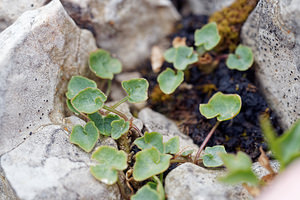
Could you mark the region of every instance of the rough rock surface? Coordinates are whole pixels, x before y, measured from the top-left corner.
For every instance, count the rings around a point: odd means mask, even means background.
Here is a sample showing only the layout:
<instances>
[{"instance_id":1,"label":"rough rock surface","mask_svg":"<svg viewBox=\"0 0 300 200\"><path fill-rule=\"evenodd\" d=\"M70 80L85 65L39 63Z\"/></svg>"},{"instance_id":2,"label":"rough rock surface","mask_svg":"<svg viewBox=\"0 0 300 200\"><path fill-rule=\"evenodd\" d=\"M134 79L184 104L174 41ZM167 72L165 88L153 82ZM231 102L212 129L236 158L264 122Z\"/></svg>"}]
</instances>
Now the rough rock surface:
<instances>
[{"instance_id":1,"label":"rough rock surface","mask_svg":"<svg viewBox=\"0 0 300 200\"><path fill-rule=\"evenodd\" d=\"M89 31L79 29L63 8L59 0L55 0L44 7L34 10L25 12L13 25L1 32L0 37L0 82L1 86L0 93L0 155L14 148L21 143L29 136L39 128L47 124L54 123L61 123L62 119L65 102L62 97L66 89L67 80L73 75L78 74L83 74L87 69L87 61L89 52L96 48L94 39L92 35Z\"/></svg>"},{"instance_id":2,"label":"rough rock surface","mask_svg":"<svg viewBox=\"0 0 300 200\"><path fill-rule=\"evenodd\" d=\"M117 200L121 199L118 187L117 185L109 186L98 181L89 173L89 165L91 164L90 155L71 143L70 144L68 135L61 126L50 125L45 127L30 137L22 144L13 150L1 157L1 165L5 175L10 184L19 198L25 200L58 199L100 199Z\"/></svg>"},{"instance_id":3,"label":"rough rock surface","mask_svg":"<svg viewBox=\"0 0 300 200\"><path fill-rule=\"evenodd\" d=\"M25 0L27 1L21 0L0 0L0 32L2 31L16 21L19 16L26 11L31 10L38 8L42 6L46 3L47 0Z\"/></svg>"},{"instance_id":4,"label":"rough rock surface","mask_svg":"<svg viewBox=\"0 0 300 200\"><path fill-rule=\"evenodd\" d=\"M144 108L139 112L138 117L143 122L145 127L148 132L158 132L162 134L164 142L168 141L171 138L175 136L179 136L180 142L180 150L185 149L183 148L188 147L186 150L190 149L195 151L194 152L195 154L198 148L198 146L197 145L193 143L192 139L180 132L177 126L174 122L167 118L163 115L150 109L151 108Z\"/></svg>"},{"instance_id":5,"label":"rough rock surface","mask_svg":"<svg viewBox=\"0 0 300 200\"><path fill-rule=\"evenodd\" d=\"M63 0L62 3L72 18L82 27L92 30L96 37L98 46L108 50L119 57L125 69L134 69L137 65L150 56L150 52L151 48L155 43L159 43L166 36L172 32L174 24L180 17L170 0L105 0L101 1L97 0L88 0L84 1L74 0Z\"/></svg>"},{"instance_id":6,"label":"rough rock surface","mask_svg":"<svg viewBox=\"0 0 300 200\"><path fill-rule=\"evenodd\" d=\"M187 3L188 4L187 7L191 10L193 14L200 15L210 15L215 12L220 10L230 5L235 1L233 0L194 0L188 0Z\"/></svg>"},{"instance_id":7,"label":"rough rock surface","mask_svg":"<svg viewBox=\"0 0 300 200\"><path fill-rule=\"evenodd\" d=\"M266 97L273 109L277 112L277 116L281 118L281 123L285 129L290 126L295 120L300 118L300 60L299 56L300 50L300 24L299 20L300 16L300 6L299 1L295 0L290 1L268 0L260 0L257 6L245 23L242 30L242 37L243 43L250 46L254 53L254 58L257 64L256 69L257 76L260 80L261 86Z\"/></svg>"}]
</instances>

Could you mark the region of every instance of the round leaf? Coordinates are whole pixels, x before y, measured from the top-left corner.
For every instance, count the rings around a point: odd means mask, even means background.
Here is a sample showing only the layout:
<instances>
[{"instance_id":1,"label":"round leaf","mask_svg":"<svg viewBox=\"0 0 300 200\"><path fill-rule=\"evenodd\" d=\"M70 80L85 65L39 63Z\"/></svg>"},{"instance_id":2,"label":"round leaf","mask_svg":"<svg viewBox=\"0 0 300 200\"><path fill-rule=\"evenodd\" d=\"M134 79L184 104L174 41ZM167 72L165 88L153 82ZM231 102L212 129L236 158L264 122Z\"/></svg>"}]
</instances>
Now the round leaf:
<instances>
[{"instance_id":1,"label":"round leaf","mask_svg":"<svg viewBox=\"0 0 300 200\"><path fill-rule=\"evenodd\" d=\"M93 159L99 162L99 164L90 168L92 175L97 179L105 183L110 185L115 183L118 179L118 175L117 171L125 170L127 167L127 156L125 152L121 150L122 151L119 151L113 147L107 146L102 146L96 150L92 155L92 159Z\"/></svg>"},{"instance_id":2,"label":"round leaf","mask_svg":"<svg viewBox=\"0 0 300 200\"><path fill-rule=\"evenodd\" d=\"M150 133L146 132L144 136L136 139L134 142L138 147L139 148L143 150L144 149L149 149L153 147L154 147L160 151L162 153L164 153L164 150L163 137L160 133L156 132L152 132Z\"/></svg>"},{"instance_id":3,"label":"round leaf","mask_svg":"<svg viewBox=\"0 0 300 200\"><path fill-rule=\"evenodd\" d=\"M189 64L190 64L194 63L198 61L198 55L195 53L193 53L193 48L191 47L184 46L180 46L176 48L171 48L166 51L164 55L165 58L167 62L173 63L175 68L179 70L185 70Z\"/></svg>"},{"instance_id":4,"label":"round leaf","mask_svg":"<svg viewBox=\"0 0 300 200\"><path fill-rule=\"evenodd\" d=\"M117 115L109 114L108 115L104 117L102 116L97 112L88 115L89 119L93 121L101 134L107 136L111 136L112 128L112 127L111 123L116 120L118 120L121 118Z\"/></svg>"},{"instance_id":5,"label":"round leaf","mask_svg":"<svg viewBox=\"0 0 300 200\"><path fill-rule=\"evenodd\" d=\"M172 69L168 68L166 70L159 74L157 80L159 84L160 89L166 94L170 94L174 92L179 85L183 82L184 78L184 73L181 71L177 71L177 75Z\"/></svg>"},{"instance_id":6,"label":"round leaf","mask_svg":"<svg viewBox=\"0 0 300 200\"><path fill-rule=\"evenodd\" d=\"M96 88L86 88L78 93L71 101L72 106L78 111L81 112L90 114L95 112L99 110L104 104L107 98L103 92Z\"/></svg>"},{"instance_id":7,"label":"round leaf","mask_svg":"<svg viewBox=\"0 0 300 200\"><path fill-rule=\"evenodd\" d=\"M89 122L83 127L79 125L75 125L72 130L72 132L70 136L70 142L77 145L83 149L84 151L89 152L93 149L99 137L98 131L94 123L95 122Z\"/></svg>"},{"instance_id":8,"label":"round leaf","mask_svg":"<svg viewBox=\"0 0 300 200\"><path fill-rule=\"evenodd\" d=\"M195 36L194 34L195 42L195 46L199 46L203 45L204 49L207 51L208 51L214 48L219 42L221 38L218 31L217 24L214 22L212 22L195 31Z\"/></svg>"},{"instance_id":9,"label":"round leaf","mask_svg":"<svg viewBox=\"0 0 300 200\"><path fill-rule=\"evenodd\" d=\"M218 154L221 153L226 153L224 146L220 145L215 145L217 146L210 147L206 147L205 149L205 153L203 157L202 156L204 166L209 167L218 167L223 165L223 161L221 159Z\"/></svg>"},{"instance_id":10,"label":"round leaf","mask_svg":"<svg viewBox=\"0 0 300 200\"><path fill-rule=\"evenodd\" d=\"M76 114L80 114L81 113L77 111L72 105L70 99L66 99L66 102L68 109Z\"/></svg>"},{"instance_id":11,"label":"round leaf","mask_svg":"<svg viewBox=\"0 0 300 200\"><path fill-rule=\"evenodd\" d=\"M245 71L249 69L252 65L254 60L252 50L248 47L243 45L239 45L235 51L235 54L229 54L229 55L226 61L226 65L231 69L235 69L241 71Z\"/></svg>"},{"instance_id":12,"label":"round leaf","mask_svg":"<svg viewBox=\"0 0 300 200\"><path fill-rule=\"evenodd\" d=\"M175 154L179 151L179 138L180 137L176 136L170 139L169 140L168 142L164 143L164 149L165 149L164 153Z\"/></svg>"},{"instance_id":13,"label":"round leaf","mask_svg":"<svg viewBox=\"0 0 300 200\"><path fill-rule=\"evenodd\" d=\"M116 140L117 139L118 139L129 130L129 125L130 125L128 121L127 122L123 119L118 119L120 120L114 120L111 124L112 127L111 132L111 137Z\"/></svg>"},{"instance_id":14,"label":"round leaf","mask_svg":"<svg viewBox=\"0 0 300 200\"><path fill-rule=\"evenodd\" d=\"M121 72L122 68L122 66L119 60L111 57L109 53L109 52L106 51L102 49L100 49L96 51L91 53L89 59L89 66L91 70L92 71L99 77L105 79L113 79L114 74L119 73Z\"/></svg>"},{"instance_id":15,"label":"round leaf","mask_svg":"<svg viewBox=\"0 0 300 200\"><path fill-rule=\"evenodd\" d=\"M126 92L129 96L128 101L132 103L138 103L147 100L148 96L148 90L149 84L147 80L143 78L139 78L137 79L132 79L127 81L123 81L122 84L122 86Z\"/></svg>"},{"instance_id":16,"label":"round leaf","mask_svg":"<svg viewBox=\"0 0 300 200\"><path fill-rule=\"evenodd\" d=\"M94 88L98 87L97 86L95 82L95 81L89 79L81 76L73 76L69 82L68 85L68 90L66 94L67 98L70 99L71 99L76 95L82 90L89 87Z\"/></svg>"},{"instance_id":17,"label":"round leaf","mask_svg":"<svg viewBox=\"0 0 300 200\"><path fill-rule=\"evenodd\" d=\"M161 200L159 195L157 191L153 189L148 185L147 185L143 186L143 187L139 189L137 193L131 197L131 200Z\"/></svg>"},{"instance_id":18,"label":"round leaf","mask_svg":"<svg viewBox=\"0 0 300 200\"><path fill-rule=\"evenodd\" d=\"M147 149L139 152L136 155L136 161L133 168L133 176L136 181L142 181L155 175L163 172L168 169L168 168L170 164L170 160L172 156L167 154L161 154L156 148L152 147L151 149Z\"/></svg>"},{"instance_id":19,"label":"round leaf","mask_svg":"<svg viewBox=\"0 0 300 200\"><path fill-rule=\"evenodd\" d=\"M212 96L207 104L200 104L200 113L209 119L216 117L218 121L223 121L231 119L237 115L240 111L241 107L241 99L239 95L237 94L224 94L220 92L218 92Z\"/></svg>"}]
</instances>

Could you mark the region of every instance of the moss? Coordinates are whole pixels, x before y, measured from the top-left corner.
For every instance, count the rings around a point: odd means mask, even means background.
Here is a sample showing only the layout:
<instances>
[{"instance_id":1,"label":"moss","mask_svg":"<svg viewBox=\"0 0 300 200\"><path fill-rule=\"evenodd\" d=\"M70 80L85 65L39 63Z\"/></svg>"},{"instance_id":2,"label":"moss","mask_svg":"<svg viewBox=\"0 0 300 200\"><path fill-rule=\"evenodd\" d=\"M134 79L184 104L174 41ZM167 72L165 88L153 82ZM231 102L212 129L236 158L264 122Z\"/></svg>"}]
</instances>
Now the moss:
<instances>
[{"instance_id":1,"label":"moss","mask_svg":"<svg viewBox=\"0 0 300 200\"><path fill-rule=\"evenodd\" d=\"M217 50L215 51L223 51L228 49L231 52L233 52L237 46L239 42L239 36L241 28L243 24L246 20L251 11L254 9L258 1L259 0L236 0L235 2L228 7L225 8L212 14L210 18L209 17L209 22L216 22L218 25L219 32L221 36L221 40L219 44L215 49Z\"/></svg>"},{"instance_id":2,"label":"moss","mask_svg":"<svg viewBox=\"0 0 300 200\"><path fill-rule=\"evenodd\" d=\"M150 97L153 102L154 103L158 103L167 101L171 99L173 97L170 95L164 94L160 89L158 85L156 85L153 89L150 95Z\"/></svg>"}]
</instances>

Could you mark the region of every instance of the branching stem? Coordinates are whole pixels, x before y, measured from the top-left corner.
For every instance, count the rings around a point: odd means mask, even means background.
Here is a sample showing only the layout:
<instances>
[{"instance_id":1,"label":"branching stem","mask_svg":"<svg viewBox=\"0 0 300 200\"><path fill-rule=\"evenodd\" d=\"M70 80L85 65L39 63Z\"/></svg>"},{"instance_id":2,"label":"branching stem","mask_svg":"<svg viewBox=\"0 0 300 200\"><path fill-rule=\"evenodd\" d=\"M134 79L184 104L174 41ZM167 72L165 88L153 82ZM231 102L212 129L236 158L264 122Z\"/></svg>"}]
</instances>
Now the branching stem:
<instances>
[{"instance_id":1,"label":"branching stem","mask_svg":"<svg viewBox=\"0 0 300 200\"><path fill-rule=\"evenodd\" d=\"M107 84L106 96L109 96L111 90L112 80L108 79Z\"/></svg>"}]
</instances>

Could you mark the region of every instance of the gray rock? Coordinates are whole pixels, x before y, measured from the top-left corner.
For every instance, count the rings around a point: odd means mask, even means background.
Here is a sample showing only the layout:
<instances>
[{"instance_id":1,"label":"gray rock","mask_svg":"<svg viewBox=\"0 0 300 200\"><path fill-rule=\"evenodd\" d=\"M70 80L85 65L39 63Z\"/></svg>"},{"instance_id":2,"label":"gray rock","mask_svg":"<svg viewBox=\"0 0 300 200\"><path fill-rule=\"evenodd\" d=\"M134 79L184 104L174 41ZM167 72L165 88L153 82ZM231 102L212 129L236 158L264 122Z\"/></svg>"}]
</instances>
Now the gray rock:
<instances>
[{"instance_id":1,"label":"gray rock","mask_svg":"<svg viewBox=\"0 0 300 200\"><path fill-rule=\"evenodd\" d=\"M111 199L109 200L121 199L117 185L109 186L98 181L89 173L90 158L90 154L86 153L76 146L70 143L68 135L61 126L50 125L45 127L30 137L22 144L13 150L1 157L1 165L7 179L15 192L20 199L28 200L53 199Z\"/></svg>"},{"instance_id":2,"label":"gray rock","mask_svg":"<svg viewBox=\"0 0 300 200\"><path fill-rule=\"evenodd\" d=\"M47 1L48 0L25 0L27 1L21 0L0 0L0 32L2 31L16 21L19 16L26 11L35 9L40 7L44 5Z\"/></svg>"},{"instance_id":3,"label":"gray rock","mask_svg":"<svg viewBox=\"0 0 300 200\"><path fill-rule=\"evenodd\" d=\"M184 134L180 132L177 126L174 122L167 118L163 115L150 109L151 108L144 108L139 112L138 117L144 124L148 132L158 132L162 134L164 142L168 141L171 138L175 136L179 136L180 142L180 150L190 150L188 149L194 150L194 154L195 154L199 147L195 144L193 142L191 138Z\"/></svg>"},{"instance_id":4,"label":"gray rock","mask_svg":"<svg viewBox=\"0 0 300 200\"><path fill-rule=\"evenodd\" d=\"M263 93L269 102L271 106L277 113L282 125L285 129L287 128L300 117L300 60L299 56L300 50L300 24L299 20L300 16L300 6L299 1L295 0L291 1L267 0L260 0L256 8L251 14L244 25L242 31L242 37L243 43L250 46L254 53L254 59L257 64L255 69L258 78L260 82Z\"/></svg>"},{"instance_id":5,"label":"gray rock","mask_svg":"<svg viewBox=\"0 0 300 200\"><path fill-rule=\"evenodd\" d=\"M63 119L63 124L66 131L67 128L68 132L72 132L72 130L73 126L78 125L84 126L86 123L86 122L78 117L73 115L74 116L70 116Z\"/></svg>"},{"instance_id":6,"label":"gray rock","mask_svg":"<svg viewBox=\"0 0 300 200\"><path fill-rule=\"evenodd\" d=\"M88 0L84 1L74 0L62 0L62 2L69 14L80 26L89 28L95 33L98 46L108 50L119 57L123 65L125 70L133 69L148 57L150 57L150 51L152 46L157 43L161 42L166 36L172 32L174 24L180 17L170 0L101 0Z\"/></svg>"},{"instance_id":7,"label":"gray rock","mask_svg":"<svg viewBox=\"0 0 300 200\"><path fill-rule=\"evenodd\" d=\"M17 197L14 192L4 175L3 169L1 167L1 159L0 161L0 199L3 200L17 200Z\"/></svg>"},{"instance_id":8,"label":"gray rock","mask_svg":"<svg viewBox=\"0 0 300 200\"><path fill-rule=\"evenodd\" d=\"M234 1L235 0L221 0L223 1L217 0L188 0L187 3L188 4L187 7L191 10L193 14L202 15L210 15L215 12L220 10L231 5Z\"/></svg>"},{"instance_id":9,"label":"gray rock","mask_svg":"<svg viewBox=\"0 0 300 200\"><path fill-rule=\"evenodd\" d=\"M94 39L92 35L89 31L79 29L74 22L65 11L59 0L54 0L44 7L31 11L25 12L13 25L1 32L0 37L0 82L1 86L0 93L0 155L14 148L21 143L34 132L45 125L55 123L61 123L64 111L65 101L63 97L67 87L67 83L71 76L77 74L83 74L88 71L87 62L89 52L96 48Z\"/></svg>"},{"instance_id":10,"label":"gray rock","mask_svg":"<svg viewBox=\"0 0 300 200\"><path fill-rule=\"evenodd\" d=\"M263 167L258 163L260 162L255 162L254 164L253 162L252 169L256 175L260 178L261 178L266 175L269 174L268 170ZM275 172L279 172L280 168L280 165L278 161L276 160L271 160L270 163L271 166Z\"/></svg>"},{"instance_id":11,"label":"gray rock","mask_svg":"<svg viewBox=\"0 0 300 200\"><path fill-rule=\"evenodd\" d=\"M241 185L233 186L223 184L218 181L217 178L225 174L225 170L209 170L198 166L191 163L185 163L176 168L169 173L166 178L165 183L165 191L167 196L169 200L233 200L247 200L252 198L245 189Z\"/></svg>"}]
</instances>

